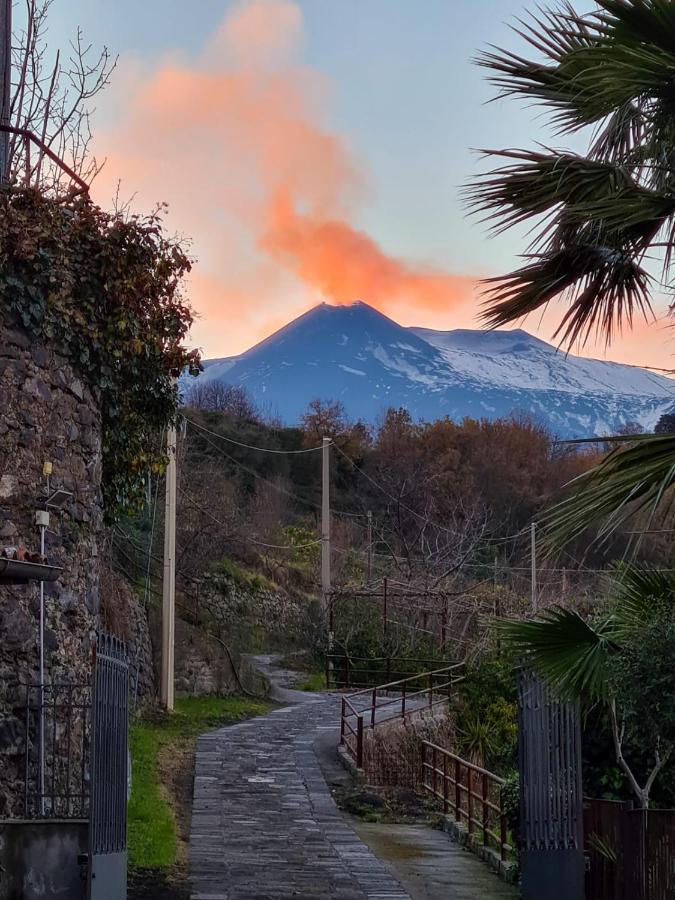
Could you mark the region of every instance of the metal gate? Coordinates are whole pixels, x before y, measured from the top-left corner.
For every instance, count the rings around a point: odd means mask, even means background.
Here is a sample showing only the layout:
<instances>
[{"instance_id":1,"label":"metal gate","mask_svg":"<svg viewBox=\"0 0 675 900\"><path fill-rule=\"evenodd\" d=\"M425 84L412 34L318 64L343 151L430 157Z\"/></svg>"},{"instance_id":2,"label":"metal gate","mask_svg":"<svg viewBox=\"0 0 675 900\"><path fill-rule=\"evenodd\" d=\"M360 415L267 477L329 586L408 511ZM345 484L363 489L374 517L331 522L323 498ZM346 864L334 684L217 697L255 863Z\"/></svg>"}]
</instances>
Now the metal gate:
<instances>
[{"instance_id":1,"label":"metal gate","mask_svg":"<svg viewBox=\"0 0 675 900\"><path fill-rule=\"evenodd\" d=\"M519 679L519 758L521 809L520 836L521 840L522 900L584 900L583 814L580 724L578 705L562 702L553 697L541 680L532 673L522 672Z\"/></svg>"},{"instance_id":2,"label":"metal gate","mask_svg":"<svg viewBox=\"0 0 675 900\"><path fill-rule=\"evenodd\" d=\"M123 641L103 633L98 640L93 691L92 746L90 823L89 900L126 900L127 852L126 835L127 817L129 670L126 649Z\"/></svg>"}]
</instances>

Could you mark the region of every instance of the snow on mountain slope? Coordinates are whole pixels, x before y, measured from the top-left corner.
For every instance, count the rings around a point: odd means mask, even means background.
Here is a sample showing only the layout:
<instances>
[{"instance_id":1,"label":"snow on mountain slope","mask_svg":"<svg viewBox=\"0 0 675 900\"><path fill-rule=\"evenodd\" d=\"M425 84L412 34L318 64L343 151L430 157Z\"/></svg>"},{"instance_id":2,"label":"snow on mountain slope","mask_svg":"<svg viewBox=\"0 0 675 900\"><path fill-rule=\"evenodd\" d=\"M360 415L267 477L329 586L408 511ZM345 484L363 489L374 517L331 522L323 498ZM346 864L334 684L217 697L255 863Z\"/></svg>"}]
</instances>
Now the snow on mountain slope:
<instances>
[{"instance_id":1,"label":"snow on mountain slope","mask_svg":"<svg viewBox=\"0 0 675 900\"><path fill-rule=\"evenodd\" d=\"M627 421L640 421L647 429L675 405L675 381L630 366L562 354L553 347L521 330L488 332L465 330L441 332L420 328L404 328L366 304L358 302L346 307L317 306L238 357L207 361L201 379L244 385L259 404L289 423L296 422L312 397L342 400L350 416L374 422L387 406L407 406L415 418L494 418L522 412L534 416L562 438L608 434Z\"/></svg>"},{"instance_id":2,"label":"snow on mountain slope","mask_svg":"<svg viewBox=\"0 0 675 900\"><path fill-rule=\"evenodd\" d=\"M458 330L443 332L422 328L410 328L413 333L440 349L449 366L465 375L481 377L506 386L529 387L535 390L554 390L597 393L616 392L627 395L672 395L675 383L655 373L613 362L586 358L565 353L520 329L509 331L488 331Z\"/></svg>"}]
</instances>

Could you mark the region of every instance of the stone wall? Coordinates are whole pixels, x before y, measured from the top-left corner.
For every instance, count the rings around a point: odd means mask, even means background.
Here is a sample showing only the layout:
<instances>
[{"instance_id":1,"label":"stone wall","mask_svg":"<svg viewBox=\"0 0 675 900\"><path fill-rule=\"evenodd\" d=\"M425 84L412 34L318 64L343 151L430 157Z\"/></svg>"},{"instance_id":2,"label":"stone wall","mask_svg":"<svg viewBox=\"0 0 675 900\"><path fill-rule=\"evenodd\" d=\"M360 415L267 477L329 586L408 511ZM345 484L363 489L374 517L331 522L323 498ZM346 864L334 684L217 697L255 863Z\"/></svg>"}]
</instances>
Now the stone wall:
<instances>
[{"instance_id":1,"label":"stone wall","mask_svg":"<svg viewBox=\"0 0 675 900\"><path fill-rule=\"evenodd\" d=\"M0 546L22 546L39 551L39 533L33 521L38 498L45 493L44 461L53 462L52 485L73 493L63 510L52 515L45 548L50 563L64 567L59 582L45 585L46 613L45 647L48 677L55 680L89 680L91 669L91 648L99 606L99 547L103 524L101 482L101 424L97 400L66 360L51 349L37 343L15 321L2 320L0 339ZM18 763L2 753L16 752L19 725L12 712L18 698L12 687L17 681L37 681L39 592L37 585L0 587L0 782L13 781ZM6 789L0 784L0 816L10 814L12 803Z\"/></svg>"},{"instance_id":2,"label":"stone wall","mask_svg":"<svg viewBox=\"0 0 675 900\"><path fill-rule=\"evenodd\" d=\"M177 696L226 696L244 691L263 697L269 694L270 685L263 676L249 665L242 656L238 646L225 643L203 629L178 617L175 624L175 690ZM161 612L156 606L150 609L150 620L155 676L159 680L161 660Z\"/></svg>"},{"instance_id":3,"label":"stone wall","mask_svg":"<svg viewBox=\"0 0 675 900\"><path fill-rule=\"evenodd\" d=\"M286 591L261 576L242 572L237 575L216 572L208 573L204 580L197 615L211 622L215 628L231 645L241 648L243 652L257 652L272 651L284 653L312 646L321 632L321 610L317 599Z\"/></svg>"},{"instance_id":4,"label":"stone wall","mask_svg":"<svg viewBox=\"0 0 675 900\"><path fill-rule=\"evenodd\" d=\"M132 700L139 704L153 701L155 694L155 683L153 659L153 651L147 610L141 598L125 579L116 572L110 564L104 563L101 568L101 598L100 623L104 629L126 641L129 655L132 685L134 693Z\"/></svg>"}]
</instances>

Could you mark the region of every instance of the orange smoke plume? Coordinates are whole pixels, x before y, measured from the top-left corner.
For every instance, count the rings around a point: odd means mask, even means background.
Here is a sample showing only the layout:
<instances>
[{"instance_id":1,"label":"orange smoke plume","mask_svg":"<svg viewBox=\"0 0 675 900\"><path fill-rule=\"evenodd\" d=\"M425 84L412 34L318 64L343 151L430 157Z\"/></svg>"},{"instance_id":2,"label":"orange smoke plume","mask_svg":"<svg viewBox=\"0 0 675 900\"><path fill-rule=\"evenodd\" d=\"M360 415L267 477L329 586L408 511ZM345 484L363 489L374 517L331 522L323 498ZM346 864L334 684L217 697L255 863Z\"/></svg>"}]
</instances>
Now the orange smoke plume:
<instances>
[{"instance_id":1,"label":"orange smoke plume","mask_svg":"<svg viewBox=\"0 0 675 900\"><path fill-rule=\"evenodd\" d=\"M235 5L197 59L188 64L171 59L150 69L128 60L122 67L120 95L115 104L116 118L107 130L100 131L98 145L109 160L97 185L98 199L107 204L121 178L124 195L135 194L135 202L147 207L159 199L169 203L171 222L191 236L198 263L190 288L191 299L201 317L192 334L210 353L238 352L265 330L266 321L293 316L322 299L342 303L361 299L409 321L421 322L426 311L447 313L446 324L459 303L469 304L474 280L416 266L386 254L374 240L353 226L364 194L364 177L341 137L325 128L323 118L331 88L322 74L297 63L297 50L302 38L302 13L292 0L243 0Z\"/></svg>"},{"instance_id":2,"label":"orange smoke plume","mask_svg":"<svg viewBox=\"0 0 675 900\"><path fill-rule=\"evenodd\" d=\"M475 284L475 280L412 265L385 253L375 241L343 220L297 214L288 191L280 190L270 205L265 231L260 242L262 248L289 267L304 282L320 290L324 296L338 303L347 303L361 298L385 312L394 305L405 304L417 310L448 312L470 294Z\"/></svg>"}]
</instances>

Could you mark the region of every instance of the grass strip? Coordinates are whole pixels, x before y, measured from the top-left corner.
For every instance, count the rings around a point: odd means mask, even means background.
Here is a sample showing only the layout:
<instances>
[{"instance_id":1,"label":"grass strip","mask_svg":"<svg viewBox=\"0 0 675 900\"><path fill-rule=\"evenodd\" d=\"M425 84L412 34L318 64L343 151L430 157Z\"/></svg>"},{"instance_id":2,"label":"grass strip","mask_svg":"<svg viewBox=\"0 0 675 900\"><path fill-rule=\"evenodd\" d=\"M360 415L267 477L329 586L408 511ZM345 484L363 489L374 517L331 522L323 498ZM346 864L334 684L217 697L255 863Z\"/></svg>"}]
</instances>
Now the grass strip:
<instances>
[{"instance_id":1,"label":"grass strip","mask_svg":"<svg viewBox=\"0 0 675 900\"><path fill-rule=\"evenodd\" d=\"M153 709L146 712L132 724L130 731L130 746L132 765L132 788L128 814L128 843L130 867L136 869L169 869L176 863L178 855L178 837L176 821L158 765L158 755L166 749L170 753L176 750L176 759L183 757L186 748L193 749L198 735L266 712L271 708L269 703L239 696L222 698L198 697L177 699L174 713L166 713Z\"/></svg>"}]
</instances>

